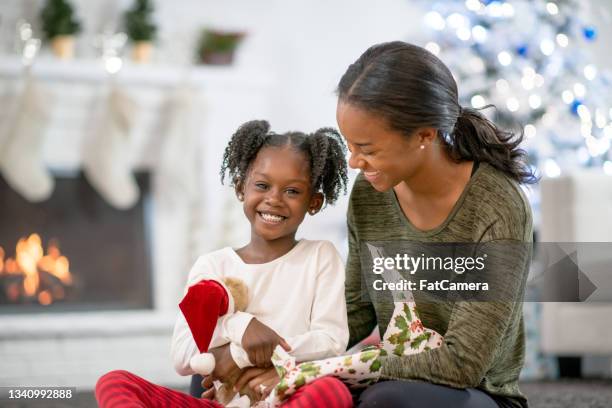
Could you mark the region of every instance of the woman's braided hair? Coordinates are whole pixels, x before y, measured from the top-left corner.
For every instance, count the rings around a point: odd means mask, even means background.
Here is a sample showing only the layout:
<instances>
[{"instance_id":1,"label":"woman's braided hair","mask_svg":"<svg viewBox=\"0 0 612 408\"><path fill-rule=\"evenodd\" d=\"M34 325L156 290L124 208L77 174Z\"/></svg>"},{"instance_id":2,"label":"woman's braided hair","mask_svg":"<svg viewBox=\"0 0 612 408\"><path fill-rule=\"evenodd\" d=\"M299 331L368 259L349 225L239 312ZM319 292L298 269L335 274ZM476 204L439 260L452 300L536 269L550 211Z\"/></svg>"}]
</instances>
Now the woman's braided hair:
<instances>
[{"instance_id":1,"label":"woman's braided hair","mask_svg":"<svg viewBox=\"0 0 612 408\"><path fill-rule=\"evenodd\" d=\"M345 160L346 148L340 134L332 128L321 128L311 134L305 134L301 132L289 132L282 134L271 132L269 122L261 120L255 120L244 123L233 135L224 153L220 174L222 184L228 172L231 179L231 185L236 187L245 181L251 164L261 149L267 147L278 147L289 146L304 154L310 163L310 177L313 191L323 193L326 204L333 204L338 198L341 191L345 194L348 181L346 159Z\"/></svg>"}]
</instances>

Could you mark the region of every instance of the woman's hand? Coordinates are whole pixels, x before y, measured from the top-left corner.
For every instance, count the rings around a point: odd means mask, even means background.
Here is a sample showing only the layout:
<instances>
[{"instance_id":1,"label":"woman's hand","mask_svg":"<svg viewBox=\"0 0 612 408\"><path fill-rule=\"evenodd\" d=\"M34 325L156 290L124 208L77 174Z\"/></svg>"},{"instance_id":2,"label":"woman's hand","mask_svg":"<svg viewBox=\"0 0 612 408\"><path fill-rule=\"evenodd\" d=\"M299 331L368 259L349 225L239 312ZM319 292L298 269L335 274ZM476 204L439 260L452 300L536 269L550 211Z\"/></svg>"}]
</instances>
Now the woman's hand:
<instances>
[{"instance_id":1,"label":"woman's hand","mask_svg":"<svg viewBox=\"0 0 612 408\"><path fill-rule=\"evenodd\" d=\"M252 394L258 396L258 400L262 400L268 396L275 386L279 383L280 379L275 369L271 368L266 369L253 367L245 370L236 382L235 387L236 390L241 390L246 386L250 389Z\"/></svg>"},{"instance_id":2,"label":"woman's hand","mask_svg":"<svg viewBox=\"0 0 612 408\"><path fill-rule=\"evenodd\" d=\"M271 357L276 346L280 344L286 351L292 350L288 343L273 330L253 317L249 323L242 337L242 347L247 352L249 359L256 367L263 368L271 367Z\"/></svg>"},{"instance_id":3,"label":"woman's hand","mask_svg":"<svg viewBox=\"0 0 612 408\"><path fill-rule=\"evenodd\" d=\"M201 383L202 388L206 390L201 394L201 398L213 400L215 396L215 388L213 385L213 379L211 375L207 375L209 376L204 377Z\"/></svg>"}]
</instances>

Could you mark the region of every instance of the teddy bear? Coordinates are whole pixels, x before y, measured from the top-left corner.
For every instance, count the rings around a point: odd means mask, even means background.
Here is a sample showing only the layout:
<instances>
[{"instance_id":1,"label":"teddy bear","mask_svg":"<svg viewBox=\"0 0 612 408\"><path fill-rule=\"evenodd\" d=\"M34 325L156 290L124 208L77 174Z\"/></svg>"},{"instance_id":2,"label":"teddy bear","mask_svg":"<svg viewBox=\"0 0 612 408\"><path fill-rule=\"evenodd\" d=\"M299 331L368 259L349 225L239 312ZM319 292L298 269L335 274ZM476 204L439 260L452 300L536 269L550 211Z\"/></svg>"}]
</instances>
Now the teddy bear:
<instances>
[{"instance_id":1,"label":"teddy bear","mask_svg":"<svg viewBox=\"0 0 612 408\"><path fill-rule=\"evenodd\" d=\"M197 373L203 376L211 375L215 368L215 358L208 350L218 319L227 314L246 310L249 294L247 285L240 279L233 277L226 277L221 279L204 279L189 287L179 306L187 322L196 344L200 353L193 356L190 360L190 366ZM237 375L236 378L229 378L222 382L215 382L215 399L225 406L249 407L257 398L247 386L237 392L233 391L234 384L238 379Z\"/></svg>"}]
</instances>

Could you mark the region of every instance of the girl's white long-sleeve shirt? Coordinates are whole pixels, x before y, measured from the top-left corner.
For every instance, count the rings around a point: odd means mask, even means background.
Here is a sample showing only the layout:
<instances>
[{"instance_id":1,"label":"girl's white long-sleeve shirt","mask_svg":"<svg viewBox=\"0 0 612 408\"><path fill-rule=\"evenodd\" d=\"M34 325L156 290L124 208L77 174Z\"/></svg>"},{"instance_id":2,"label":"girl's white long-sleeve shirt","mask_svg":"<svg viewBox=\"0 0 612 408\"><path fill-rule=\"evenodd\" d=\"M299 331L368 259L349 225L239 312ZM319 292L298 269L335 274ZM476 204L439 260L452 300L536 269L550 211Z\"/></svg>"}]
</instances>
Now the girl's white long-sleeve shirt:
<instances>
[{"instance_id":1,"label":"girl's white long-sleeve shirt","mask_svg":"<svg viewBox=\"0 0 612 408\"><path fill-rule=\"evenodd\" d=\"M348 329L344 287L345 273L342 261L335 247L328 241L300 240L288 253L270 262L262 264L246 264L232 248L227 247L200 257L190 271L185 291L191 286L204 279L219 279L225 277L234 277L242 279L248 287L249 293L248 305L244 312L231 313L219 318L210 346L212 348L230 343L230 351L237 365L242 368L252 365L247 354L241 347L242 337L250 321L254 317L274 330L288 342L292 349L291 353L298 362L325 358L342 354L345 350L348 342ZM199 352L184 316L179 312L173 335L171 354L176 371L181 375L190 375L196 373L190 368L189 360Z\"/></svg>"}]
</instances>

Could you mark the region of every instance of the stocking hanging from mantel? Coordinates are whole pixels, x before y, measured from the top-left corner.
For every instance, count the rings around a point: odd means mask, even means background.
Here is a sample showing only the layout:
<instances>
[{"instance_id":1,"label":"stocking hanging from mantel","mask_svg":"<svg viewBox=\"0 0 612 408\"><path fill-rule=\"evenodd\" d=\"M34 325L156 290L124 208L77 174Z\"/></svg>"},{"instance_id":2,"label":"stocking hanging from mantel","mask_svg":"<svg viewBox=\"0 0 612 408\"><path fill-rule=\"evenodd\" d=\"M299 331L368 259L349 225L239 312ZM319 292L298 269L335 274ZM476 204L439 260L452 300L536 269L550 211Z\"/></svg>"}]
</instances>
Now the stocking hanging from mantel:
<instances>
[{"instance_id":1,"label":"stocking hanging from mantel","mask_svg":"<svg viewBox=\"0 0 612 408\"><path fill-rule=\"evenodd\" d=\"M183 233L179 235L187 239L181 247L184 251L182 269L188 271L191 265L203 251L204 247L202 240L206 239L203 222L202 165L203 154L199 140L205 109L202 93L189 83L184 83L175 87L169 94L164 105L164 115L162 124L161 143L157 143L158 159L154 171L155 189L161 193L157 195L156 204L161 211L171 213L174 219L184 216Z\"/></svg>"},{"instance_id":2,"label":"stocking hanging from mantel","mask_svg":"<svg viewBox=\"0 0 612 408\"><path fill-rule=\"evenodd\" d=\"M94 132L85 140L83 155L83 168L88 181L109 204L118 209L127 209L132 207L138 200L140 193L138 186L132 172L132 164L130 158L130 136L135 123L138 107L126 91L113 84L101 105L100 114L91 128Z\"/></svg>"},{"instance_id":3,"label":"stocking hanging from mantel","mask_svg":"<svg viewBox=\"0 0 612 408\"><path fill-rule=\"evenodd\" d=\"M54 179L44 164L43 155L44 136L50 120L51 108L54 104L53 95L28 74L24 80L24 84L22 90L15 100L15 104L7 119L10 123L0 145L0 170L7 183L17 192L30 202L39 202L48 199L51 195L54 188Z\"/></svg>"},{"instance_id":4,"label":"stocking hanging from mantel","mask_svg":"<svg viewBox=\"0 0 612 408\"><path fill-rule=\"evenodd\" d=\"M183 204L189 206L199 195L201 186L199 174L202 170L198 165L201 154L198 138L203 108L198 92L190 88L186 83L175 88L169 96L166 106L168 114L164 128L163 141L159 156L160 160L156 169L156 182L159 189L164 192L161 204L173 209Z\"/></svg>"}]
</instances>

